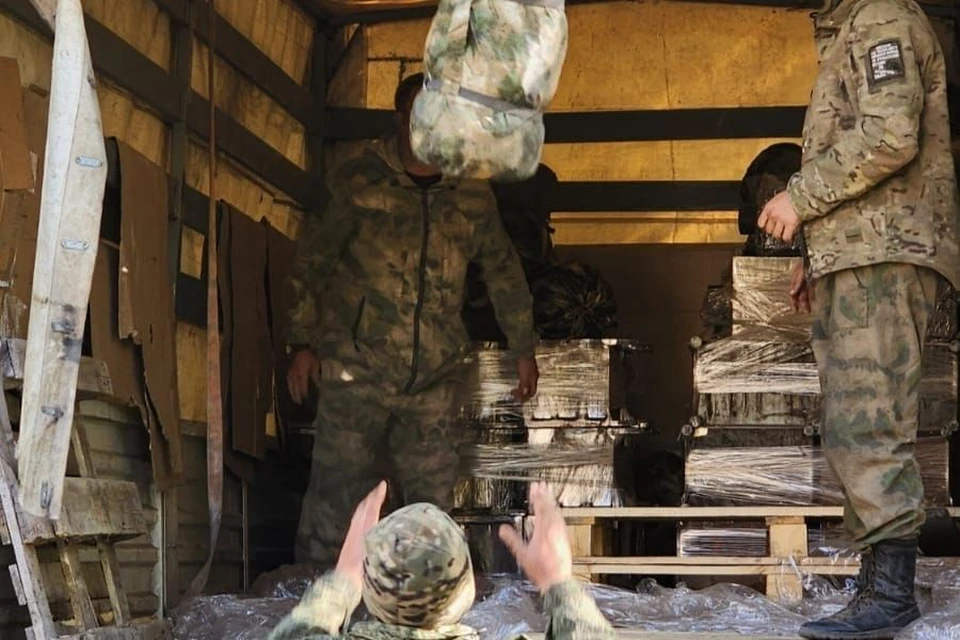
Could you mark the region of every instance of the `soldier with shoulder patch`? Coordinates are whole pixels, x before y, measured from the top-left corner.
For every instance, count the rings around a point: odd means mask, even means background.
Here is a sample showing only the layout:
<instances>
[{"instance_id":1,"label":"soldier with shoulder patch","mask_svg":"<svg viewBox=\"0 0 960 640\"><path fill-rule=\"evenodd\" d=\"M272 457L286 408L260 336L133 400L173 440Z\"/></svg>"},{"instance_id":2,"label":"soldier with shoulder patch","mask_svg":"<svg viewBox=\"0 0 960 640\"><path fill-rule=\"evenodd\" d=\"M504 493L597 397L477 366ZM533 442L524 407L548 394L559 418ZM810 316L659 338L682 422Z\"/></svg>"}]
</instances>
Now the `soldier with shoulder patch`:
<instances>
[{"instance_id":1,"label":"soldier with shoulder patch","mask_svg":"<svg viewBox=\"0 0 960 640\"><path fill-rule=\"evenodd\" d=\"M922 9L912 0L829 0L814 17L820 70L804 126L802 166L785 191L769 202L761 215L760 225L785 241L802 232L807 250L806 270L796 273L791 293L798 307L813 308L812 340L821 382L823 415L821 433L825 454L845 490L845 524L863 554L857 594L848 607L831 617L803 625L800 635L813 639L889 638L919 617L914 591L918 535L925 518L923 486L915 453L919 411L918 386L926 331L940 287L960 284L957 236L958 192L950 139L945 58L934 31Z\"/></svg>"},{"instance_id":2,"label":"soldier with shoulder patch","mask_svg":"<svg viewBox=\"0 0 960 640\"><path fill-rule=\"evenodd\" d=\"M466 380L468 336L461 319L468 265L472 262L481 267L498 323L516 360L519 384L513 395L523 402L535 394L538 381L532 299L517 252L504 229L490 185L481 181L443 177L437 168L419 162L410 149L410 109L425 80L421 73L402 82L396 94L397 135L370 143L328 174L330 200L321 217L307 218L292 279L297 301L292 313L291 341L299 345L286 379L295 402L305 401L312 380L319 388L312 467L298 530L296 562L327 568L333 565L352 509L389 468L394 505L429 502L450 510L459 469L459 450L464 429L459 420Z\"/></svg>"},{"instance_id":3,"label":"soldier with shoulder patch","mask_svg":"<svg viewBox=\"0 0 960 640\"><path fill-rule=\"evenodd\" d=\"M382 482L356 509L335 569L315 582L294 609L270 634L271 640L479 640L478 631L460 622L473 603L475 594L474 577L466 538L461 528L445 512L430 504L411 504L378 521L387 486ZM546 632L548 640L614 640L615 631L580 584L572 578L572 557L566 524L548 487L535 483L529 492L535 518L534 531L529 543L524 543L518 531L505 525L499 533L527 576L543 596L544 610L550 619ZM375 620L349 625L350 617L362 600Z\"/></svg>"}]
</instances>

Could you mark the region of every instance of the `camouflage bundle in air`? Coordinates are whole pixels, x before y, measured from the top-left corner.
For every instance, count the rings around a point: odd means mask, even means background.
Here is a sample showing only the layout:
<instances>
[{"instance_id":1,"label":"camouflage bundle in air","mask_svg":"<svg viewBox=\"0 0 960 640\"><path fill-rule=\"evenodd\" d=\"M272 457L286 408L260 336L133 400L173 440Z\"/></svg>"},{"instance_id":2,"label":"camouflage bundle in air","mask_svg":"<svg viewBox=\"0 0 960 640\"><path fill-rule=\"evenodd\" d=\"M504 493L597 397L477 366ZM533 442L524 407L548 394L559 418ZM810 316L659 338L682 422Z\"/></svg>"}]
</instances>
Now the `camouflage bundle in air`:
<instances>
[{"instance_id":1,"label":"camouflage bundle in air","mask_svg":"<svg viewBox=\"0 0 960 640\"><path fill-rule=\"evenodd\" d=\"M499 180L520 180L534 175L539 164L544 138L543 111L555 94L567 48L567 24L563 0L441 0L427 39L425 55L425 89L416 98L411 119L411 140L414 153L423 161L438 167L447 175Z\"/></svg>"}]
</instances>

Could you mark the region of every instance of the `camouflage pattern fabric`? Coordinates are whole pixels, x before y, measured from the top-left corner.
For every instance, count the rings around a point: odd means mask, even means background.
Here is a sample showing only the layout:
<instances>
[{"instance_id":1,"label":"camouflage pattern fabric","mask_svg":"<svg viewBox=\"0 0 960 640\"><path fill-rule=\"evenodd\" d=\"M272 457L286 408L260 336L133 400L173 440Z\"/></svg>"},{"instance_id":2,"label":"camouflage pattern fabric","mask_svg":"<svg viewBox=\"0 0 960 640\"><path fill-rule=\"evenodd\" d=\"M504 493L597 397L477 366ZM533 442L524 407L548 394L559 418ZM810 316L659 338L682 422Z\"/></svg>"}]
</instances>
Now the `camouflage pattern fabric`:
<instances>
[{"instance_id":1,"label":"camouflage pattern fabric","mask_svg":"<svg viewBox=\"0 0 960 640\"><path fill-rule=\"evenodd\" d=\"M466 536L458 524L436 506L426 503L410 504L382 520L366 537L365 546L363 599L369 611L378 621L400 626L427 629L439 629L457 624L472 605L476 594L473 572Z\"/></svg>"},{"instance_id":2,"label":"camouflage pattern fabric","mask_svg":"<svg viewBox=\"0 0 960 640\"><path fill-rule=\"evenodd\" d=\"M824 453L845 491L845 523L857 546L869 546L881 540L907 538L918 534L925 517L922 481L915 454L919 414L918 386L920 382L923 339L935 305L940 277L934 270L907 264L886 263L834 272L814 281L812 341L822 387L822 433Z\"/></svg>"},{"instance_id":3,"label":"camouflage pattern fabric","mask_svg":"<svg viewBox=\"0 0 960 640\"><path fill-rule=\"evenodd\" d=\"M937 270L956 287L960 282L957 237L958 193L950 140L945 59L936 36L921 8L911 0L843 0L815 17L820 69L804 125L803 165L787 186L792 202L803 223L811 276L817 277L849 268L884 262L908 263Z\"/></svg>"},{"instance_id":4,"label":"camouflage pattern fabric","mask_svg":"<svg viewBox=\"0 0 960 640\"><path fill-rule=\"evenodd\" d=\"M308 488L303 500L295 553L297 562L327 568L334 565L354 508L381 479L388 479L388 510L406 504L428 501L445 510L453 508L454 491L460 468L460 452L466 432L460 416L466 371L449 375L442 383L413 395L387 395L379 385L324 381L320 389L313 456Z\"/></svg>"},{"instance_id":5,"label":"camouflage pattern fabric","mask_svg":"<svg viewBox=\"0 0 960 640\"><path fill-rule=\"evenodd\" d=\"M479 640L479 632L459 622L473 604L476 588L465 534L452 519L435 506L428 504L412 504L386 517L366 537L362 590L335 573L328 573L311 586L301 601L270 635L271 640L281 640L345 638L359 640ZM556 640L612 640L616 637L612 627L580 584L571 580L551 588L544 597L544 610L550 618L547 637ZM376 620L345 627L362 597L364 602Z\"/></svg>"},{"instance_id":6,"label":"camouflage pattern fabric","mask_svg":"<svg viewBox=\"0 0 960 640\"><path fill-rule=\"evenodd\" d=\"M441 0L428 35L425 54L426 89L416 97L411 118L411 147L422 161L441 168L445 175L504 180L519 180L533 176L540 160L544 138L543 111L555 95L567 49L567 24L563 0Z\"/></svg>"},{"instance_id":7,"label":"camouflage pattern fabric","mask_svg":"<svg viewBox=\"0 0 960 640\"><path fill-rule=\"evenodd\" d=\"M322 217L306 219L292 281L298 301L291 314L291 342L315 346L322 361L324 380L377 385L381 395L413 394L430 387L457 368L467 351L468 337L460 319L468 265L472 260L482 268L498 322L515 356L532 356L537 339L532 318L532 300L517 253L505 232L490 187L481 181L445 179L422 189L403 170L395 141L377 141L328 174L330 203Z\"/></svg>"}]
</instances>

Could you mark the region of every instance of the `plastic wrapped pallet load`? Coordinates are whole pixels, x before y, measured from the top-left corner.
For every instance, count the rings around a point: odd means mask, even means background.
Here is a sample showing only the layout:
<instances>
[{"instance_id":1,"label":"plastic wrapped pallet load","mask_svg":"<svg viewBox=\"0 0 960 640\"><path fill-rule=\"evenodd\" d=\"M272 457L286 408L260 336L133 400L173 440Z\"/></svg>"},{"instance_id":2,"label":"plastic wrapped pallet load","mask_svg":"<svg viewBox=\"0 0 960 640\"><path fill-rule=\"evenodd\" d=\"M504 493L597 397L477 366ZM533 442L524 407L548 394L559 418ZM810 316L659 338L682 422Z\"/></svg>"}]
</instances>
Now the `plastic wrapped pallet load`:
<instances>
[{"instance_id":1,"label":"plastic wrapped pallet load","mask_svg":"<svg viewBox=\"0 0 960 640\"><path fill-rule=\"evenodd\" d=\"M415 101L411 118L411 143L414 153L422 161L440 168L445 175L506 181L523 180L535 174L540 161L544 139L543 111L555 95L567 49L567 23L563 0L441 0L427 37L425 56L426 84Z\"/></svg>"},{"instance_id":2,"label":"plastic wrapped pallet load","mask_svg":"<svg viewBox=\"0 0 960 640\"><path fill-rule=\"evenodd\" d=\"M541 341L535 354L542 377L537 396L521 406L510 393L516 384L515 363L507 350L490 343L479 343L473 351L471 385L462 413L474 439L463 448L461 478L455 493L455 506L461 511L506 513L525 508L526 486L538 479L550 484L562 506L621 506L623 487L618 486L614 471L615 447L624 437L644 433L647 424L641 417L646 408L644 395L649 348L632 340L609 339L601 340Z\"/></svg>"},{"instance_id":3,"label":"plastic wrapped pallet load","mask_svg":"<svg viewBox=\"0 0 960 640\"><path fill-rule=\"evenodd\" d=\"M819 446L795 446L791 447L729 447L694 449L688 453L685 470L686 498L689 504L707 506L738 505L842 505L844 501L842 489ZM949 502L949 442L943 437L926 437L918 439L916 451L924 485L926 502L932 506L947 506Z\"/></svg>"}]
</instances>

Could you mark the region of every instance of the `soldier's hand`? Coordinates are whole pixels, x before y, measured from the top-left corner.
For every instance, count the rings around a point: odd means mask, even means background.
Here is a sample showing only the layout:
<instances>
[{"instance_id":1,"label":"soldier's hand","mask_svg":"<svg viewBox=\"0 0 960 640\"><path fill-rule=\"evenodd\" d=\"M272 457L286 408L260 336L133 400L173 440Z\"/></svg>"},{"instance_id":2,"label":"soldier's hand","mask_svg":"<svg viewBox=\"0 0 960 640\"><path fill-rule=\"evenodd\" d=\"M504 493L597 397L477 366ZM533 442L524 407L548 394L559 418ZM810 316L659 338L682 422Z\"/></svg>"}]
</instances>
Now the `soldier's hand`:
<instances>
[{"instance_id":1,"label":"soldier's hand","mask_svg":"<svg viewBox=\"0 0 960 640\"><path fill-rule=\"evenodd\" d=\"M512 391L512 395L519 401L524 402L530 399L536 394L537 390L539 374L536 358L532 356L517 359L517 370L519 382L517 387Z\"/></svg>"},{"instance_id":2,"label":"soldier's hand","mask_svg":"<svg viewBox=\"0 0 960 640\"><path fill-rule=\"evenodd\" d=\"M794 269L791 277L790 292L789 290L793 310L805 313L811 312L811 306L810 302L812 297L810 288L805 276L803 264L799 263Z\"/></svg>"},{"instance_id":3,"label":"soldier's hand","mask_svg":"<svg viewBox=\"0 0 960 640\"><path fill-rule=\"evenodd\" d=\"M516 559L518 564L528 578L543 595L554 586L572 578L572 553L565 521L552 493L546 485L541 483L533 483L530 489L530 502L534 516L533 534L529 542L525 544L521 535L514 526L505 525L501 526L499 533L501 539Z\"/></svg>"},{"instance_id":4,"label":"soldier's hand","mask_svg":"<svg viewBox=\"0 0 960 640\"><path fill-rule=\"evenodd\" d=\"M766 203L758 220L758 226L764 230L768 235L788 243L791 242L801 222L789 198L789 194L785 191L779 193Z\"/></svg>"},{"instance_id":5,"label":"soldier's hand","mask_svg":"<svg viewBox=\"0 0 960 640\"><path fill-rule=\"evenodd\" d=\"M298 404L302 404L309 394L310 381L319 386L320 378L320 362L317 356L309 349L305 349L296 353L287 372L287 380L288 388L291 398Z\"/></svg>"},{"instance_id":6,"label":"soldier's hand","mask_svg":"<svg viewBox=\"0 0 960 640\"><path fill-rule=\"evenodd\" d=\"M354 513L337 561L335 572L355 583L358 588L362 588L364 554L365 556L364 541L367 534L379 521L381 509L385 500L387 489L387 482L381 481L366 497L358 506Z\"/></svg>"}]
</instances>

